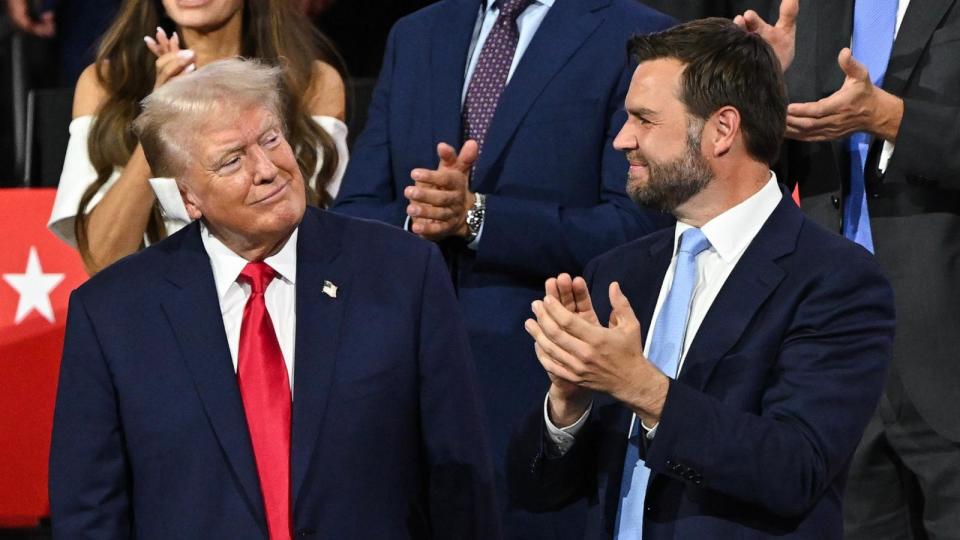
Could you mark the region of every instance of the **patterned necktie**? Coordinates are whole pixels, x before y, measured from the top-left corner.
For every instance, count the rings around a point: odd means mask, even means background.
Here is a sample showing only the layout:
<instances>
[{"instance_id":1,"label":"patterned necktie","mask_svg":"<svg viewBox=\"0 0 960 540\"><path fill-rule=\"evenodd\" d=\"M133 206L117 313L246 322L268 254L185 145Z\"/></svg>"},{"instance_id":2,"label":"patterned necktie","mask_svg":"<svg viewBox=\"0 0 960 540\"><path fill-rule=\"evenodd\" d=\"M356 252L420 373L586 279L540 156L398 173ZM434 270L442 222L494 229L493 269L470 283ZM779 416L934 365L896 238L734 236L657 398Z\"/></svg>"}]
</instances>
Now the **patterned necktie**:
<instances>
[{"instance_id":1,"label":"patterned necktie","mask_svg":"<svg viewBox=\"0 0 960 540\"><path fill-rule=\"evenodd\" d=\"M685 339L693 292L697 282L696 257L711 245L700 229L692 228L681 234L674 276L668 293L657 318L648 354L649 360L671 379L676 377ZM650 472L638 455L643 433L638 418L634 419L625 457L616 527L616 540L634 540L642 538L644 503Z\"/></svg>"},{"instance_id":2,"label":"patterned necktie","mask_svg":"<svg viewBox=\"0 0 960 540\"><path fill-rule=\"evenodd\" d=\"M890 57L895 34L898 0L856 0L854 11L854 24L851 49L854 57L868 69L874 85L881 87ZM864 171L872 137L867 132L852 133L848 141L848 149L850 153L850 189L844 205L843 233L845 237L863 246L870 251L874 250L865 189L865 175Z\"/></svg>"},{"instance_id":3,"label":"patterned necktie","mask_svg":"<svg viewBox=\"0 0 960 540\"><path fill-rule=\"evenodd\" d=\"M463 141L471 139L477 141L481 153L483 148L486 134L499 101L500 96L504 90L519 38L519 31L516 23L517 17L535 0L498 0L499 14L482 48L469 84L462 111Z\"/></svg>"},{"instance_id":4,"label":"patterned necktie","mask_svg":"<svg viewBox=\"0 0 960 540\"><path fill-rule=\"evenodd\" d=\"M262 261L248 263L239 276L251 286L251 293L244 310L240 334L238 358L238 380L252 443L267 518L270 540L289 540L291 536L290 511L290 480L291 394L287 371L273 324L265 306L264 292L277 273Z\"/></svg>"}]
</instances>

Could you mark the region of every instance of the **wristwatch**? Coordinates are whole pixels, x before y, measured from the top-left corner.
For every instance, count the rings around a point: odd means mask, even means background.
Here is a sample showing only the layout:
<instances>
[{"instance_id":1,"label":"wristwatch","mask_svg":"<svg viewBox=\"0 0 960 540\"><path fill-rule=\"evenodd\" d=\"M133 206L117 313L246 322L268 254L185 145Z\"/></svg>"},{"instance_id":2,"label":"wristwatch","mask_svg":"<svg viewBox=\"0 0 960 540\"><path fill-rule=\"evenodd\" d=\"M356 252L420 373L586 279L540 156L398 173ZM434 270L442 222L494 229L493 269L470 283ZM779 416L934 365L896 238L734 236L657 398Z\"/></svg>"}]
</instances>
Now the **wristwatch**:
<instances>
[{"instance_id":1,"label":"wristwatch","mask_svg":"<svg viewBox=\"0 0 960 540\"><path fill-rule=\"evenodd\" d=\"M485 195L480 193L475 193L475 203L466 211L466 223L468 227L468 234L465 240L468 244L474 241L479 234L483 224L485 215Z\"/></svg>"}]
</instances>

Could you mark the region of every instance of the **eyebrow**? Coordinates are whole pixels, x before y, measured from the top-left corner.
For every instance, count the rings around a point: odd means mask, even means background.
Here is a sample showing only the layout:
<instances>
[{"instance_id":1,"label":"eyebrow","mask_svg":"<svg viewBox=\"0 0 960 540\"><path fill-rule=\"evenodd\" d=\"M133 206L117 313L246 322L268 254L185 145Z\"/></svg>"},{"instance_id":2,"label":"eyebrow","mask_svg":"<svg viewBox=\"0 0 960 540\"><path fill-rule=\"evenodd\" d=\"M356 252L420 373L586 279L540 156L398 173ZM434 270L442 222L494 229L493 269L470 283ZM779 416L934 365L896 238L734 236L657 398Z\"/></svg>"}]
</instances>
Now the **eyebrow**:
<instances>
[{"instance_id":1,"label":"eyebrow","mask_svg":"<svg viewBox=\"0 0 960 540\"><path fill-rule=\"evenodd\" d=\"M216 157L212 161L211 168L217 168L228 155L241 150L245 147L245 144L239 143L238 144L216 151L215 155ZM258 141L264 134L273 129L280 130L280 122L275 118L268 118L262 125L257 137Z\"/></svg>"},{"instance_id":2,"label":"eyebrow","mask_svg":"<svg viewBox=\"0 0 960 540\"><path fill-rule=\"evenodd\" d=\"M625 109L628 114L632 116L644 117L653 116L657 115L656 111L643 107L631 108L627 107Z\"/></svg>"}]
</instances>

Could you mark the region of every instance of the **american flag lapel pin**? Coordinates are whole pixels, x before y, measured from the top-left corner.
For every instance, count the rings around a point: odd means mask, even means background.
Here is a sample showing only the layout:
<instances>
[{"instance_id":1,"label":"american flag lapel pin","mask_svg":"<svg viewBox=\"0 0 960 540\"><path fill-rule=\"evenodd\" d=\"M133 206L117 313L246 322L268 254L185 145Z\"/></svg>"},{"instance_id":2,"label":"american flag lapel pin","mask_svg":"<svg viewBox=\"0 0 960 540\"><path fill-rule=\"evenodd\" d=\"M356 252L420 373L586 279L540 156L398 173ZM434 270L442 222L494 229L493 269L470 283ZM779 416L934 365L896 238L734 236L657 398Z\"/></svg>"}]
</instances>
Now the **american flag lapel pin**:
<instances>
[{"instance_id":1,"label":"american flag lapel pin","mask_svg":"<svg viewBox=\"0 0 960 540\"><path fill-rule=\"evenodd\" d=\"M322 293L332 298L337 298L337 293L338 287L331 282L325 279L322 291Z\"/></svg>"}]
</instances>

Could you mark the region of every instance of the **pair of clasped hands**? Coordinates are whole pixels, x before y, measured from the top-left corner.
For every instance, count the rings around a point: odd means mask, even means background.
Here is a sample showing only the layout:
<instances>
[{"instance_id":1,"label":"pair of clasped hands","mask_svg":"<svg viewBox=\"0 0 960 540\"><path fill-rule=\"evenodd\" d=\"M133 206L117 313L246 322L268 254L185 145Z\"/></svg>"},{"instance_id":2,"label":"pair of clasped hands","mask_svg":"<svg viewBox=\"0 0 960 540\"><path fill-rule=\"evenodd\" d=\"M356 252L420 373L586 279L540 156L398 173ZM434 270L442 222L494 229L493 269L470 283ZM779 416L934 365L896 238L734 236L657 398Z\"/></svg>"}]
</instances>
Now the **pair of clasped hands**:
<instances>
[{"instance_id":1,"label":"pair of clasped hands","mask_svg":"<svg viewBox=\"0 0 960 540\"><path fill-rule=\"evenodd\" d=\"M793 103L788 106L786 138L809 142L831 141L841 139L854 132L866 132L886 141L895 142L902 118L904 107L903 100L875 86L866 67L853 58L850 48L843 48L838 54L838 64L845 77L843 84L836 92L815 102L803 103ZM778 21L772 25L763 20L755 11L750 10L733 19L737 25L762 37L776 53L785 73L794 59L796 40L796 23L799 12L798 0L783 0L780 5Z\"/></svg>"}]
</instances>

